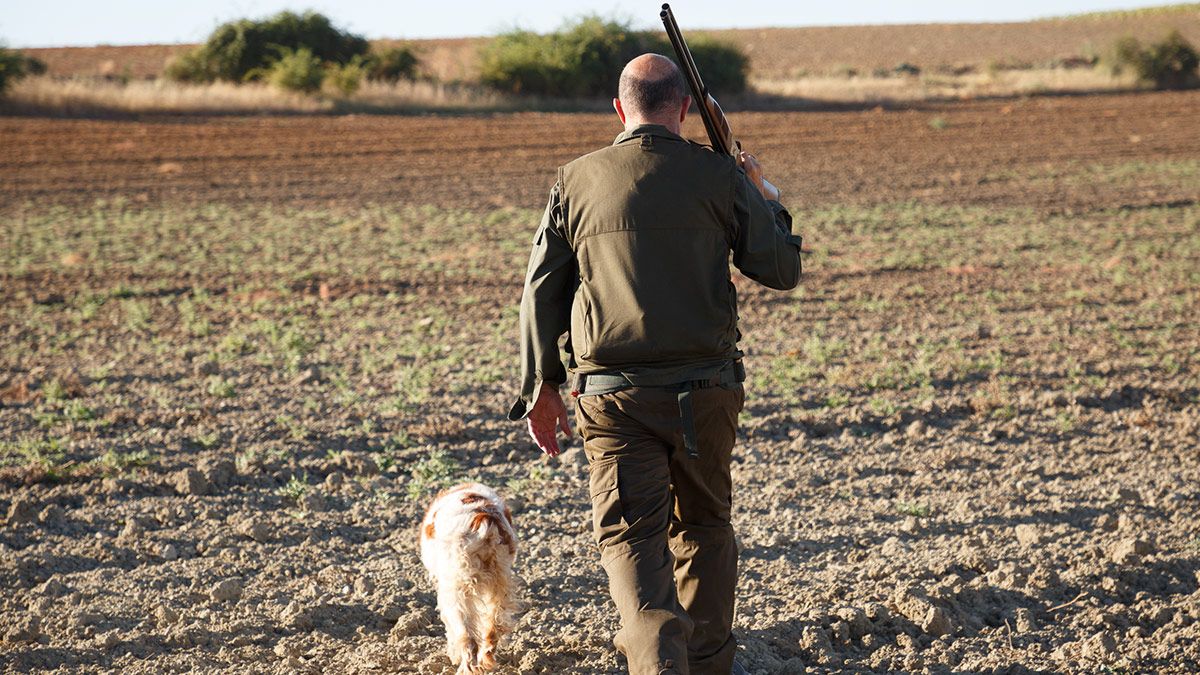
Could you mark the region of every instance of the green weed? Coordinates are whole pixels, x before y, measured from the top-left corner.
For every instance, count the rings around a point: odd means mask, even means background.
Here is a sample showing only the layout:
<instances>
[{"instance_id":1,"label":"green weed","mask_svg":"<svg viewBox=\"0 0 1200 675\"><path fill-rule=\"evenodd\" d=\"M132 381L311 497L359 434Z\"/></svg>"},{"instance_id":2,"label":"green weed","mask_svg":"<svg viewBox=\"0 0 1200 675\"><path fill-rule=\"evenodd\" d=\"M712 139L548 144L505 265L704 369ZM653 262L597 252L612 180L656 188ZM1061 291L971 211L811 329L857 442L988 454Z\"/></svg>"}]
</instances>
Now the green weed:
<instances>
[{"instance_id":1,"label":"green weed","mask_svg":"<svg viewBox=\"0 0 1200 675\"><path fill-rule=\"evenodd\" d=\"M125 452L109 449L95 461L109 473L122 473L130 469L149 466L153 461L153 457L149 450L144 449L135 451Z\"/></svg>"},{"instance_id":2,"label":"green weed","mask_svg":"<svg viewBox=\"0 0 1200 675\"><path fill-rule=\"evenodd\" d=\"M280 487L275 491L276 495L281 497L298 503L303 496L308 492L311 487L309 483L309 478L307 472L302 473L304 474L291 476L286 484Z\"/></svg>"},{"instance_id":3,"label":"green weed","mask_svg":"<svg viewBox=\"0 0 1200 675\"><path fill-rule=\"evenodd\" d=\"M210 396L218 398L231 398L236 395L236 391L232 382L219 376L212 376L207 380L206 391Z\"/></svg>"},{"instance_id":4,"label":"green weed","mask_svg":"<svg viewBox=\"0 0 1200 675\"><path fill-rule=\"evenodd\" d=\"M217 446L220 440L220 433L214 430L196 432L191 438L194 443L204 449L211 449Z\"/></svg>"},{"instance_id":5,"label":"green weed","mask_svg":"<svg viewBox=\"0 0 1200 675\"><path fill-rule=\"evenodd\" d=\"M444 450L432 450L428 456L414 464L411 470L410 477L406 490L409 499L415 501L423 499L433 492L451 485L456 482L461 471L461 465Z\"/></svg>"},{"instance_id":6,"label":"green weed","mask_svg":"<svg viewBox=\"0 0 1200 675\"><path fill-rule=\"evenodd\" d=\"M919 518L925 518L931 516L931 508L927 504L915 502L903 501L898 501L895 505L896 511L903 515Z\"/></svg>"}]
</instances>

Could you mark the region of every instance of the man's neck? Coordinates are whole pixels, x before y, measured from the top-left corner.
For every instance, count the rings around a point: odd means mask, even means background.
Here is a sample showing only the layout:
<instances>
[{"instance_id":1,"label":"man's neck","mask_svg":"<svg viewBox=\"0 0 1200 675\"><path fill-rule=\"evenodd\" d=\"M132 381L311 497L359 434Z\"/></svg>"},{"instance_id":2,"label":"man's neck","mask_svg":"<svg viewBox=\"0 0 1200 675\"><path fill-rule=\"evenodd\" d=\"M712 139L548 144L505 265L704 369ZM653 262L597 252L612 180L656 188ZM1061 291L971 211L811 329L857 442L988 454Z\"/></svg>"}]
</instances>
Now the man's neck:
<instances>
[{"instance_id":1,"label":"man's neck","mask_svg":"<svg viewBox=\"0 0 1200 675\"><path fill-rule=\"evenodd\" d=\"M635 119L631 118L627 118L625 126L625 131L630 131L640 126L647 125L656 125L664 127L673 134L681 135L681 124L678 119L646 118Z\"/></svg>"}]
</instances>

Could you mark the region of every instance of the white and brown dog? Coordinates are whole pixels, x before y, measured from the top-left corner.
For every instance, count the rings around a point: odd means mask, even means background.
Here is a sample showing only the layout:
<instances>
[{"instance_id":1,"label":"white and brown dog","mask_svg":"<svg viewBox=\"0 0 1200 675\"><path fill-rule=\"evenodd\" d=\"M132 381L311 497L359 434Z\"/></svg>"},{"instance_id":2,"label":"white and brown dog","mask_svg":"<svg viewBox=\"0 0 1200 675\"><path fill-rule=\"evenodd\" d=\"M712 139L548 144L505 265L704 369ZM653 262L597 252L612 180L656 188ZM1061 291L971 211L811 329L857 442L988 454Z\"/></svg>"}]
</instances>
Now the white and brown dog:
<instances>
[{"instance_id":1,"label":"white and brown dog","mask_svg":"<svg viewBox=\"0 0 1200 675\"><path fill-rule=\"evenodd\" d=\"M496 491L477 483L469 483L456 486L438 495L428 508L420 529L420 552L422 561L437 586L437 606L447 632L447 654L460 675L490 670L495 666L495 654L499 641L512 630L517 609L516 584L512 566L516 551L516 537L510 511Z\"/></svg>"}]
</instances>

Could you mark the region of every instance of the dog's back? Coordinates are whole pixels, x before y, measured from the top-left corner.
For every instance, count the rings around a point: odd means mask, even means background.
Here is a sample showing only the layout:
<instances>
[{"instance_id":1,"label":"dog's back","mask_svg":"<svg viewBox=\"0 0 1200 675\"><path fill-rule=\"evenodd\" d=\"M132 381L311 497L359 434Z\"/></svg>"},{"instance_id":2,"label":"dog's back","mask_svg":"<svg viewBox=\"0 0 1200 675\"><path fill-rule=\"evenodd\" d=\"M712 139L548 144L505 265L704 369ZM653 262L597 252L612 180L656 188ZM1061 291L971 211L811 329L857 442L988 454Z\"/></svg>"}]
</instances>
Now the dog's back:
<instances>
[{"instance_id":1,"label":"dog's back","mask_svg":"<svg viewBox=\"0 0 1200 675\"><path fill-rule=\"evenodd\" d=\"M516 606L512 563L516 553L516 537L510 512L499 495L484 485L473 483L456 486L440 494L431 504L422 523L419 537L422 562L437 584L439 611L447 629L448 655L461 674L493 668L497 643L512 628Z\"/></svg>"}]
</instances>

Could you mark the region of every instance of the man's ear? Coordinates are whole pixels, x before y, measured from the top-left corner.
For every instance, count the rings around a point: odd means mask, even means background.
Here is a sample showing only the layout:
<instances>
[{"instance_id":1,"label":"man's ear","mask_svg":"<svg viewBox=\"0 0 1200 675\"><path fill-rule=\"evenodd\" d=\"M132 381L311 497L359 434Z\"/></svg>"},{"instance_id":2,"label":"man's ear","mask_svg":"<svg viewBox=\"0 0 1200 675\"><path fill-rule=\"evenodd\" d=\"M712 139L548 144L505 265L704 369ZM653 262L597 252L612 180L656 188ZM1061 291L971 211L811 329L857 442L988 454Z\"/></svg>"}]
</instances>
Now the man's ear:
<instances>
[{"instance_id":1,"label":"man's ear","mask_svg":"<svg viewBox=\"0 0 1200 675\"><path fill-rule=\"evenodd\" d=\"M687 114L692 100L690 96L686 96L683 98L682 107L679 120L682 125L685 119Z\"/></svg>"},{"instance_id":2,"label":"man's ear","mask_svg":"<svg viewBox=\"0 0 1200 675\"><path fill-rule=\"evenodd\" d=\"M613 106L618 116L623 124L625 124L626 118L622 105L619 98L612 98Z\"/></svg>"}]
</instances>

